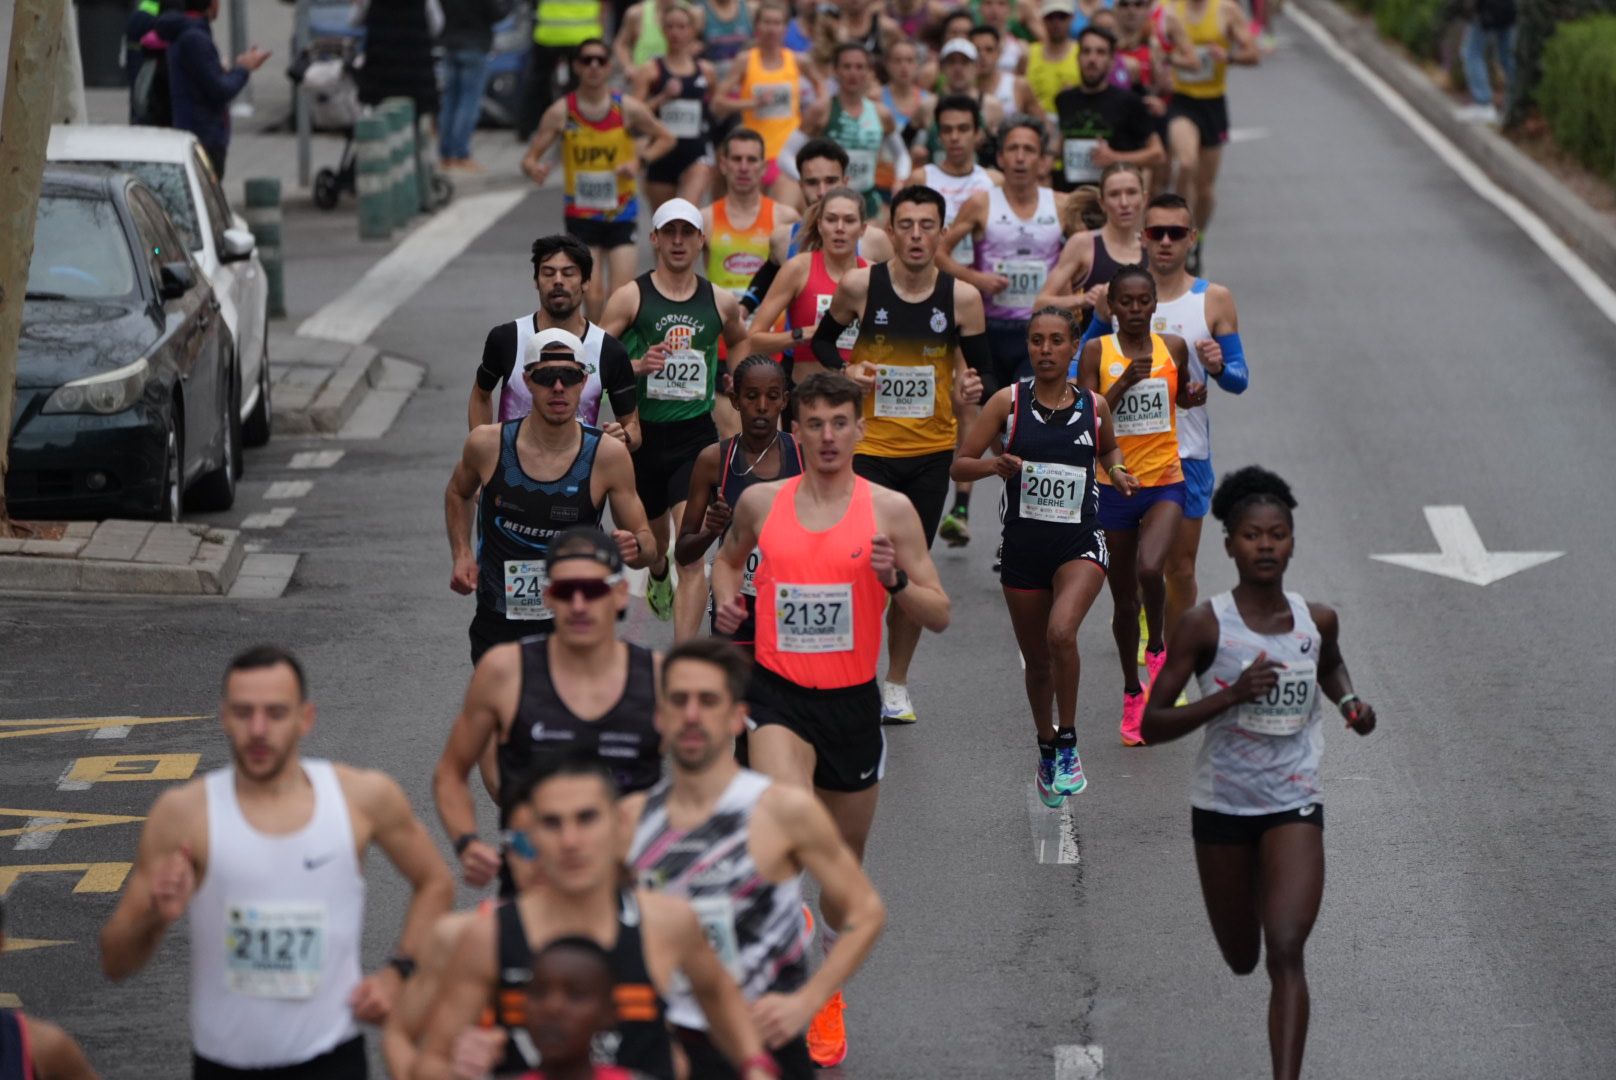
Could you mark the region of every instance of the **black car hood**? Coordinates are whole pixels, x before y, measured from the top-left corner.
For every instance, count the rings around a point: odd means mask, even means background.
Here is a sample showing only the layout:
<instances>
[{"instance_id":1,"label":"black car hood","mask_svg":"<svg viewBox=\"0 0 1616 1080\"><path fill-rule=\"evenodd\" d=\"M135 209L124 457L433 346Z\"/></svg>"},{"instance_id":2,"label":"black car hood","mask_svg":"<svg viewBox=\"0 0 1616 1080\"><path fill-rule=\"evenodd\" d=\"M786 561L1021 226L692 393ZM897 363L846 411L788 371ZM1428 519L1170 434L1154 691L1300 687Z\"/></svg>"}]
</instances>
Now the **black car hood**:
<instances>
[{"instance_id":1,"label":"black car hood","mask_svg":"<svg viewBox=\"0 0 1616 1080\"><path fill-rule=\"evenodd\" d=\"M34 300L26 302L19 345L18 387L34 389L53 388L72 380L120 368L148 354L161 332L149 308L137 301Z\"/></svg>"}]
</instances>

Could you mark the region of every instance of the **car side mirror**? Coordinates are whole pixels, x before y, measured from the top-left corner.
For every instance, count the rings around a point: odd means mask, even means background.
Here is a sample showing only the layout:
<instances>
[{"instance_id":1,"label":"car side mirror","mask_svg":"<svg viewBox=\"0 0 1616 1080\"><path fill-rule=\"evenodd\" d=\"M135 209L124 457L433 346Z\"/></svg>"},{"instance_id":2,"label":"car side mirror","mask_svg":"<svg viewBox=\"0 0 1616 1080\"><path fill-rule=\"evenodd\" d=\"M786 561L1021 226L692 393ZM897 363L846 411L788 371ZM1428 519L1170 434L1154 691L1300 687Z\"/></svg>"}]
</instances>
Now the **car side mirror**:
<instances>
[{"instance_id":1,"label":"car side mirror","mask_svg":"<svg viewBox=\"0 0 1616 1080\"><path fill-rule=\"evenodd\" d=\"M231 228L223 231L219 255L221 263L228 263L247 260L256 249L256 239L250 231L243 229Z\"/></svg>"},{"instance_id":2,"label":"car side mirror","mask_svg":"<svg viewBox=\"0 0 1616 1080\"><path fill-rule=\"evenodd\" d=\"M160 271L160 282L159 295L164 301L181 298L195 286L196 280L188 263L176 261L162 264Z\"/></svg>"}]
</instances>

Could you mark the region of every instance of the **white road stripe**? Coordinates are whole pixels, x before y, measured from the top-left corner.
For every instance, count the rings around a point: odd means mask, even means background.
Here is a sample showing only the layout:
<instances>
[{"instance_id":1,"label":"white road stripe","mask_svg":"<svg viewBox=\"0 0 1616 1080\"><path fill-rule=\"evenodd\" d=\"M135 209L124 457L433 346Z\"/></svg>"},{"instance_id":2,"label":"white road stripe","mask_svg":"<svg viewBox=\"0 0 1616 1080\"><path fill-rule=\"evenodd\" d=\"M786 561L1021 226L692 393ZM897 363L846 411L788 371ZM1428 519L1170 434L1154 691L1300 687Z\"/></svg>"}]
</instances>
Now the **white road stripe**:
<instances>
[{"instance_id":1,"label":"white road stripe","mask_svg":"<svg viewBox=\"0 0 1616 1080\"><path fill-rule=\"evenodd\" d=\"M110 725L96 728L90 738L100 740L117 740L126 738L132 729L130 725Z\"/></svg>"},{"instance_id":2,"label":"white road stripe","mask_svg":"<svg viewBox=\"0 0 1616 1080\"><path fill-rule=\"evenodd\" d=\"M24 831L16 840L13 851L42 851L48 849L60 834L61 830L44 828L48 826L65 824L68 819L45 817L29 818L24 827Z\"/></svg>"},{"instance_id":3,"label":"white road stripe","mask_svg":"<svg viewBox=\"0 0 1616 1080\"><path fill-rule=\"evenodd\" d=\"M1098 1080L1104 1073L1103 1049L1099 1046L1091 1044L1057 1046L1054 1048L1055 1068L1055 1080Z\"/></svg>"},{"instance_id":4,"label":"white road stripe","mask_svg":"<svg viewBox=\"0 0 1616 1080\"><path fill-rule=\"evenodd\" d=\"M289 464L289 468L296 470L324 469L332 467L340 461L345 454L344 450L302 451L294 454Z\"/></svg>"},{"instance_id":5,"label":"white road stripe","mask_svg":"<svg viewBox=\"0 0 1616 1080\"><path fill-rule=\"evenodd\" d=\"M425 367L392 357L384 357L381 379L362 400L335 437L341 439L378 439L387 432L401 410L424 378Z\"/></svg>"},{"instance_id":6,"label":"white road stripe","mask_svg":"<svg viewBox=\"0 0 1616 1080\"><path fill-rule=\"evenodd\" d=\"M1071 807L1071 798L1064 799L1059 808L1051 809L1044 805L1037 792L1036 781L1027 784L1028 810L1036 862L1045 865L1076 865L1080 859Z\"/></svg>"},{"instance_id":7,"label":"white road stripe","mask_svg":"<svg viewBox=\"0 0 1616 1080\"><path fill-rule=\"evenodd\" d=\"M265 493L264 498L268 500L288 500L301 498L305 496L312 490L313 481L305 480L282 480L272 482Z\"/></svg>"},{"instance_id":8,"label":"white road stripe","mask_svg":"<svg viewBox=\"0 0 1616 1080\"><path fill-rule=\"evenodd\" d=\"M56 787L57 791L77 791L88 790L91 785L89 781L69 779L75 763L70 761L63 769Z\"/></svg>"},{"instance_id":9,"label":"white road stripe","mask_svg":"<svg viewBox=\"0 0 1616 1080\"><path fill-rule=\"evenodd\" d=\"M247 556L243 562L236 580L228 594L232 599L275 599L282 595L295 572L300 556L296 554L278 554L260 553Z\"/></svg>"},{"instance_id":10,"label":"white road stripe","mask_svg":"<svg viewBox=\"0 0 1616 1080\"><path fill-rule=\"evenodd\" d=\"M1395 115L1407 125L1439 158L1457 173L1473 191L1508 217L1560 268L1606 318L1616 324L1616 293L1525 204L1499 187L1486 174L1425 119L1407 101L1342 46L1316 20L1291 6L1284 12L1325 51L1371 91Z\"/></svg>"},{"instance_id":11,"label":"white road stripe","mask_svg":"<svg viewBox=\"0 0 1616 1080\"><path fill-rule=\"evenodd\" d=\"M525 198L531 189L525 187L457 199L403 241L364 275L353 287L303 322L296 331L299 335L358 344L367 340L377 327L499 219Z\"/></svg>"},{"instance_id":12,"label":"white road stripe","mask_svg":"<svg viewBox=\"0 0 1616 1080\"><path fill-rule=\"evenodd\" d=\"M241 528L246 529L258 529L279 528L285 525L296 513L296 509L291 507L277 507L271 510L247 515L243 520Z\"/></svg>"}]
</instances>

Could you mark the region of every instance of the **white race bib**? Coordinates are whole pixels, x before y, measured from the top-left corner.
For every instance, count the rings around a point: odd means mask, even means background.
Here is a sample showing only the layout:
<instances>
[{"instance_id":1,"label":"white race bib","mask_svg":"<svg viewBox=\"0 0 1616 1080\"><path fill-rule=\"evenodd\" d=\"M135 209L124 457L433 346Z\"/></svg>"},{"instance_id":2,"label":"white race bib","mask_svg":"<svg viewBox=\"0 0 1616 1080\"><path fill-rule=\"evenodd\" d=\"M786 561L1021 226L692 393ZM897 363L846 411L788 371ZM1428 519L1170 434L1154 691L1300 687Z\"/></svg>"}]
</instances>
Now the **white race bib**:
<instances>
[{"instance_id":1,"label":"white race bib","mask_svg":"<svg viewBox=\"0 0 1616 1080\"><path fill-rule=\"evenodd\" d=\"M261 998L302 999L312 997L320 985L323 969L327 911L322 903L271 902L257 903L230 903L227 907L225 985L232 991Z\"/></svg>"},{"instance_id":2,"label":"white race bib","mask_svg":"<svg viewBox=\"0 0 1616 1080\"><path fill-rule=\"evenodd\" d=\"M859 332L859 321L856 319L840 333L835 344L839 351L850 352L856 344ZM816 321L822 321L832 302L832 295L823 293L818 295L816 302Z\"/></svg>"},{"instance_id":3,"label":"white race bib","mask_svg":"<svg viewBox=\"0 0 1616 1080\"><path fill-rule=\"evenodd\" d=\"M996 261L992 271L1009 279L1009 285L993 299L1000 307L1015 308L1031 308L1046 279L1049 268L1041 259L1007 259Z\"/></svg>"},{"instance_id":4,"label":"white race bib","mask_svg":"<svg viewBox=\"0 0 1616 1080\"><path fill-rule=\"evenodd\" d=\"M615 210L618 206L618 179L615 171L576 172L574 179L574 205L582 209L605 211Z\"/></svg>"},{"instance_id":5,"label":"white race bib","mask_svg":"<svg viewBox=\"0 0 1616 1080\"><path fill-rule=\"evenodd\" d=\"M506 617L515 620L534 620L553 619L553 612L543 603L543 594L548 582L544 561L513 561L504 562L504 580Z\"/></svg>"},{"instance_id":6,"label":"white race bib","mask_svg":"<svg viewBox=\"0 0 1616 1080\"><path fill-rule=\"evenodd\" d=\"M1296 734L1305 726L1312 712L1317 686L1317 664L1309 661L1291 661L1277 671L1278 681L1262 699L1241 705L1237 714L1237 724L1246 731L1269 736L1286 736Z\"/></svg>"},{"instance_id":7,"label":"white race bib","mask_svg":"<svg viewBox=\"0 0 1616 1080\"><path fill-rule=\"evenodd\" d=\"M847 186L862 193L872 188L875 180L877 152L873 150L847 148L849 163L845 175Z\"/></svg>"},{"instance_id":8,"label":"white race bib","mask_svg":"<svg viewBox=\"0 0 1616 1080\"><path fill-rule=\"evenodd\" d=\"M1179 81L1181 85L1205 84L1214 81L1216 72L1216 62L1208 46L1197 46L1196 51L1198 65L1194 70L1187 73L1180 72Z\"/></svg>"},{"instance_id":9,"label":"white race bib","mask_svg":"<svg viewBox=\"0 0 1616 1080\"><path fill-rule=\"evenodd\" d=\"M703 107L701 101L684 98L668 100L660 107L660 119L671 135L679 139L696 139L702 135Z\"/></svg>"},{"instance_id":10,"label":"white race bib","mask_svg":"<svg viewBox=\"0 0 1616 1080\"><path fill-rule=\"evenodd\" d=\"M969 267L974 266L974 236L968 232L955 246L953 252L953 258L963 266Z\"/></svg>"},{"instance_id":11,"label":"white race bib","mask_svg":"<svg viewBox=\"0 0 1616 1080\"><path fill-rule=\"evenodd\" d=\"M1164 434L1172 430L1173 403L1169 400L1167 379L1152 376L1136 383L1124 393L1113 415L1116 434L1126 436Z\"/></svg>"},{"instance_id":12,"label":"white race bib","mask_svg":"<svg viewBox=\"0 0 1616 1080\"><path fill-rule=\"evenodd\" d=\"M874 416L881 417L920 419L934 417L936 410L936 371L933 366L877 365Z\"/></svg>"},{"instance_id":13,"label":"white race bib","mask_svg":"<svg viewBox=\"0 0 1616 1080\"><path fill-rule=\"evenodd\" d=\"M1019 505L1019 514L1024 519L1066 524L1079 524L1082 519L1082 506L1087 489L1087 470L1080 467L1057 463L1023 461Z\"/></svg>"},{"instance_id":14,"label":"white race bib","mask_svg":"<svg viewBox=\"0 0 1616 1080\"><path fill-rule=\"evenodd\" d=\"M756 598L755 575L761 561L761 550L755 547L748 556L744 567L742 580L740 586L740 592L744 595Z\"/></svg>"},{"instance_id":15,"label":"white race bib","mask_svg":"<svg viewBox=\"0 0 1616 1080\"><path fill-rule=\"evenodd\" d=\"M647 397L656 400L674 400L685 401L702 400L706 395L708 379L707 358L703 351L691 349L674 349L667 353L665 364L660 371L649 374L647 378Z\"/></svg>"},{"instance_id":16,"label":"white race bib","mask_svg":"<svg viewBox=\"0 0 1616 1080\"><path fill-rule=\"evenodd\" d=\"M770 120L792 117L792 87L783 83L771 83L762 85L756 88L759 103L754 115L756 119Z\"/></svg>"},{"instance_id":17,"label":"white race bib","mask_svg":"<svg viewBox=\"0 0 1616 1080\"><path fill-rule=\"evenodd\" d=\"M1085 183L1098 180L1101 171L1093 161L1099 140L1091 138L1065 138L1064 143L1063 162L1066 181L1070 183Z\"/></svg>"},{"instance_id":18,"label":"white race bib","mask_svg":"<svg viewBox=\"0 0 1616 1080\"><path fill-rule=\"evenodd\" d=\"M732 978L739 982L745 974L741 967L739 942L735 924L733 900L727 895L690 897L689 902L713 950Z\"/></svg>"},{"instance_id":19,"label":"white race bib","mask_svg":"<svg viewBox=\"0 0 1616 1080\"><path fill-rule=\"evenodd\" d=\"M817 585L777 584L775 612L777 647L782 652L803 653L850 652L853 647L853 606L852 583Z\"/></svg>"}]
</instances>

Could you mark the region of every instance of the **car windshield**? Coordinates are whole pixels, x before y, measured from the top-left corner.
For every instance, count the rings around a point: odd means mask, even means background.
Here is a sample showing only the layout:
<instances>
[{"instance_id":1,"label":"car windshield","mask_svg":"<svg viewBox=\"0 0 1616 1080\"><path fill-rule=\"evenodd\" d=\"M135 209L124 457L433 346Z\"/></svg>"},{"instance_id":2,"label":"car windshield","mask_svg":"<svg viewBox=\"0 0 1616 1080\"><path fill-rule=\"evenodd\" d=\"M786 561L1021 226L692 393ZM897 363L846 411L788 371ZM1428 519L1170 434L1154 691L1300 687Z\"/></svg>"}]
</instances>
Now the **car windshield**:
<instances>
[{"instance_id":1,"label":"car windshield","mask_svg":"<svg viewBox=\"0 0 1616 1080\"><path fill-rule=\"evenodd\" d=\"M179 231L188 248L193 251L201 251L203 246L192 191L183 165L178 163L133 161L129 162L96 162L116 170L127 172L137 177L151 189Z\"/></svg>"},{"instance_id":2,"label":"car windshield","mask_svg":"<svg viewBox=\"0 0 1616 1080\"><path fill-rule=\"evenodd\" d=\"M99 299L128 296L135 288L134 268L126 236L113 205L104 199L44 195L39 201L34 248L29 266L26 290L31 299Z\"/></svg>"}]
</instances>

